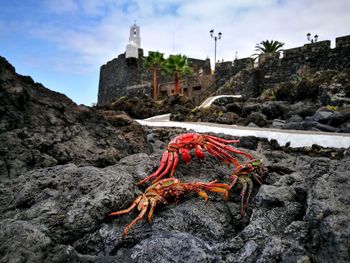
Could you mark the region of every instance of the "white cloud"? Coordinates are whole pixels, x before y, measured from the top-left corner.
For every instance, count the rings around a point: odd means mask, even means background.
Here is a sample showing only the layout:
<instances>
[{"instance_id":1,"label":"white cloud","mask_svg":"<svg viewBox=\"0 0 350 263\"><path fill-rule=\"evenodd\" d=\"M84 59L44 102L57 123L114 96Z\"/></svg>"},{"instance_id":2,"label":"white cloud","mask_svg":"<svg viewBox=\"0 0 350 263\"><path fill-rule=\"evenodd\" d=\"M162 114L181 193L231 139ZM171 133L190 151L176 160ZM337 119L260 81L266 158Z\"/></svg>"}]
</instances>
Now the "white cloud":
<instances>
[{"instance_id":1,"label":"white cloud","mask_svg":"<svg viewBox=\"0 0 350 263\"><path fill-rule=\"evenodd\" d=\"M43 3L49 11L56 13L63 13L70 12L74 12L78 10L78 6L76 2L73 0L45 0Z\"/></svg>"},{"instance_id":2,"label":"white cloud","mask_svg":"<svg viewBox=\"0 0 350 263\"><path fill-rule=\"evenodd\" d=\"M60 1L49 1L48 7L52 10L63 12L79 12L88 17L100 16L93 23L72 25L68 27L58 27L54 24L40 25L34 30L36 35L53 42L58 48L72 53L75 59L82 61L76 65L84 66L86 70L97 67L124 52L128 40L129 28L136 19L141 28L141 40L145 53L149 50L158 50L167 54L175 52L202 59L209 55L212 61L214 54L214 40L209 37L209 30L214 28L216 32L222 31L223 36L218 42L217 59L233 60L237 50L239 58L253 55L255 44L267 39L279 40L285 43L285 48L290 48L302 45L306 43L305 33L309 32L320 36L319 40L328 39L334 41L335 37L350 34L349 30L346 25L350 25L350 1L346 0L331 1L321 0L294 1L288 0L261 0L257 1L249 0L224 1L198 0L187 1L183 0L170 0L108 1L88 0L84 1L62 0Z\"/></svg>"}]
</instances>

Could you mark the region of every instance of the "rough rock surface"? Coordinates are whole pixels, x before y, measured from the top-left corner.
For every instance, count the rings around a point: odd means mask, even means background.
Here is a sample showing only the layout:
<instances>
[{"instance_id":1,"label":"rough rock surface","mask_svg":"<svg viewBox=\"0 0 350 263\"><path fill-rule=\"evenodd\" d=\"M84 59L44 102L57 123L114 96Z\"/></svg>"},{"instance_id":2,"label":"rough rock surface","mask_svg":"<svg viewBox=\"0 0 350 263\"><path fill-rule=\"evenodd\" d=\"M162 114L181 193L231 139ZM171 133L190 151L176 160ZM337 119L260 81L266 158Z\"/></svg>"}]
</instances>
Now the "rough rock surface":
<instances>
[{"instance_id":1,"label":"rough rock surface","mask_svg":"<svg viewBox=\"0 0 350 263\"><path fill-rule=\"evenodd\" d=\"M143 95L145 96L133 97L120 97L116 99L107 105L98 108L110 110L123 111L133 118L138 119L143 119L158 115L170 113L174 114L174 118L180 114L187 114L195 107L188 98L182 95L171 96L167 98L162 98L155 101L151 97Z\"/></svg>"},{"instance_id":2,"label":"rough rock surface","mask_svg":"<svg viewBox=\"0 0 350 263\"><path fill-rule=\"evenodd\" d=\"M183 130L157 129L147 129L147 136L155 152L150 155L143 153L127 156L114 165L104 168L98 168L89 166L79 167L73 164L62 165L30 171L1 185L0 196L1 203L0 224L0 262L207 262L335 262L349 262L350 250L348 244L350 237L350 179L348 173L350 169L350 153L345 150L325 149L320 147L293 149L250 137L242 137L240 148L264 160L268 173L262 186L255 184L252 200L244 218L239 213L239 191L233 189L226 203L219 194L211 194L207 204L196 195L190 195L182 199L179 204L157 207L151 225L144 219L134 227L123 241L120 237L123 227L138 215L136 211L112 219L107 216L110 212L126 208L145 188L134 186L137 181L154 171L158 166L162 151L168 140ZM214 179L224 181L233 170L207 154L203 162L194 161L188 166L181 161L174 176L187 181L197 180L206 181Z\"/></svg>"},{"instance_id":3,"label":"rough rock surface","mask_svg":"<svg viewBox=\"0 0 350 263\"><path fill-rule=\"evenodd\" d=\"M60 164L73 163L80 165L91 165L102 167L116 163L120 158L140 151L149 152L145 136L141 127L124 113L108 110L101 110L77 105L64 95L47 89L40 84L34 82L31 78L16 74L15 70L4 58L0 57L0 181L15 177L23 172L36 168L52 166Z\"/></svg>"}]
</instances>

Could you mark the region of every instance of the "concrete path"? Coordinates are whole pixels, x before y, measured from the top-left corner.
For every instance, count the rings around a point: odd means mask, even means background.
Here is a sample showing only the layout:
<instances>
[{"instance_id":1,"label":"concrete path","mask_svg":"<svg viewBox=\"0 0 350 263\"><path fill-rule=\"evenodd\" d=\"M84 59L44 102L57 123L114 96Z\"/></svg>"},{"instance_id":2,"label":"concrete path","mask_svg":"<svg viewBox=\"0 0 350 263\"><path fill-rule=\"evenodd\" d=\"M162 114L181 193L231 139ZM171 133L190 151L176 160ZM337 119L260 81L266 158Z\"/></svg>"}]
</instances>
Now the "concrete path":
<instances>
[{"instance_id":1,"label":"concrete path","mask_svg":"<svg viewBox=\"0 0 350 263\"><path fill-rule=\"evenodd\" d=\"M350 133L335 133L311 131L291 130L287 130L267 128L260 128L246 127L213 123L197 122L181 122L169 121L170 114L165 114L142 120L135 120L142 125L158 127L179 127L203 133L208 132L221 133L236 136L253 136L262 138L266 138L269 140L273 139L277 140L280 145L284 145L289 142L291 147L298 147L311 146L315 144L325 147L344 148L350 148Z\"/></svg>"},{"instance_id":2,"label":"concrete path","mask_svg":"<svg viewBox=\"0 0 350 263\"><path fill-rule=\"evenodd\" d=\"M217 99L225 97L239 98L243 97L240 95L220 95L216 96L213 96L206 99L199 107L200 108L206 108L208 107Z\"/></svg>"}]
</instances>

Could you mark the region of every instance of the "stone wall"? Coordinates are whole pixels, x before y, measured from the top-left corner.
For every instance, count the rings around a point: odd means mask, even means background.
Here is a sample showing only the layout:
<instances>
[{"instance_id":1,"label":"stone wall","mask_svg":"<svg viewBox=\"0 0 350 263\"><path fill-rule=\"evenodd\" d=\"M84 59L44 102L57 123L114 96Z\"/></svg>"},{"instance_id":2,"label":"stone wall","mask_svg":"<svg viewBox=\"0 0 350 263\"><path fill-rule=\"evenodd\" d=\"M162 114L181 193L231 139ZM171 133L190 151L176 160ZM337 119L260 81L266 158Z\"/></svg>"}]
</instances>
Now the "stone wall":
<instances>
[{"instance_id":1,"label":"stone wall","mask_svg":"<svg viewBox=\"0 0 350 263\"><path fill-rule=\"evenodd\" d=\"M101 66L100 75L98 97L98 105L105 105L116 97L125 96L134 97L139 97L143 95L153 96L153 72L143 67L144 59L143 50L139 48L139 59L125 57L125 53ZM203 60L188 58L188 61L193 70L193 77L185 79L184 85L186 89L182 91L195 100L195 94L199 92L192 92L197 91L199 86L201 91L204 88L209 85L203 85L200 80L203 76L211 75L210 59ZM170 76L167 77L161 74L160 69L157 76L159 85L165 84L168 87L164 89L169 90L168 86L173 82L173 78Z\"/></svg>"},{"instance_id":2,"label":"stone wall","mask_svg":"<svg viewBox=\"0 0 350 263\"><path fill-rule=\"evenodd\" d=\"M329 40L305 44L304 46L285 50L283 52L283 57L279 58L279 53L273 53L263 54L259 56L259 64L254 69L254 61L251 57L233 61L234 63L225 62L217 64L216 72L217 78L217 94L222 94L222 92L227 92L230 94L239 94L245 97L259 96L261 90L273 86L274 84L299 78L306 73L311 73L322 70L341 70L345 68L350 68L350 36L336 38L336 47L332 49ZM242 87L251 85L250 89L243 89ZM233 89L231 92L227 87ZM225 87L222 89L219 87Z\"/></svg>"},{"instance_id":3,"label":"stone wall","mask_svg":"<svg viewBox=\"0 0 350 263\"><path fill-rule=\"evenodd\" d=\"M216 85L216 89L220 88L222 86L233 76L245 69L252 69L254 66L254 59L249 57L250 58L235 59L232 64L232 62L231 61L221 62L216 64L215 73Z\"/></svg>"},{"instance_id":4,"label":"stone wall","mask_svg":"<svg viewBox=\"0 0 350 263\"><path fill-rule=\"evenodd\" d=\"M307 44L299 48L289 50L285 50L283 58L279 59L276 57L272 57L259 64L258 69L261 71L262 81L261 85L267 85L289 80L305 73L310 73L322 70L332 69L333 70L340 70L344 68L350 68L350 46L340 47L332 49L330 47L330 41L321 41L323 42Z\"/></svg>"},{"instance_id":5,"label":"stone wall","mask_svg":"<svg viewBox=\"0 0 350 263\"><path fill-rule=\"evenodd\" d=\"M245 79L248 79L250 73L254 79L254 90L258 91L277 83L290 80L299 76L305 73L311 73L317 71L330 69L339 70L345 68L350 68L350 35L337 38L335 48L331 49L329 40L306 44L300 47L284 50L282 58L280 58L278 53L259 56L259 62L258 66L254 68L254 59L249 57L226 62L220 62L216 64L215 75L211 75L210 59L203 60L188 58L190 64L193 69L194 73L192 78L186 78L183 82L183 93L190 97L194 103L216 93L219 88L240 72L244 72ZM119 55L118 58L114 59L101 67L98 100L98 105L103 105L107 103L117 96L138 96L141 94L152 96L153 90L153 77L151 71L144 69L143 64L144 59L143 54L143 50L139 48L139 59L126 59L124 54ZM158 82L160 86L160 95L171 94L173 78L162 76L159 71L158 78ZM210 76L209 78L201 78L204 76ZM249 92L249 97L253 94Z\"/></svg>"},{"instance_id":6,"label":"stone wall","mask_svg":"<svg viewBox=\"0 0 350 263\"><path fill-rule=\"evenodd\" d=\"M102 66L101 65L100 74L99 86L98 99L98 105L103 105L107 103L117 96L125 96L129 94L129 91L137 94L137 87L146 92L145 87L149 87L150 85L151 74L143 68L143 50L139 48L139 59L131 58L125 59L125 53L121 54L116 58ZM147 92L151 95L151 89ZM127 87L131 87L128 91Z\"/></svg>"}]
</instances>

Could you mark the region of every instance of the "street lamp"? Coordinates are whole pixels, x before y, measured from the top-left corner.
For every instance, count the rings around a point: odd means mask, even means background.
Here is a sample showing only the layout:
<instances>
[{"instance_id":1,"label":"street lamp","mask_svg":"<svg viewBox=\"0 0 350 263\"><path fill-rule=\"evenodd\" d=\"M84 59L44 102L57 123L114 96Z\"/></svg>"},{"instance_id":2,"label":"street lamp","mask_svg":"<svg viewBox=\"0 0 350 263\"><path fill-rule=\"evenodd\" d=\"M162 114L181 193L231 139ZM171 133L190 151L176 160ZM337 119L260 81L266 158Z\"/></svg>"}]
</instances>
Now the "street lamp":
<instances>
[{"instance_id":1,"label":"street lamp","mask_svg":"<svg viewBox=\"0 0 350 263\"><path fill-rule=\"evenodd\" d=\"M311 40L311 35L312 34L308 33L307 33L306 37L307 35L307 40L311 42L312 43L317 42L318 38L318 35L317 34L313 36L315 37L312 39Z\"/></svg>"},{"instance_id":2,"label":"street lamp","mask_svg":"<svg viewBox=\"0 0 350 263\"><path fill-rule=\"evenodd\" d=\"M215 35L214 34L214 29L213 29L211 30L210 31L210 35L212 39L213 37L215 42L214 57L214 70L215 72L216 58L217 42L217 40L220 40L222 36L222 34L220 31L217 36Z\"/></svg>"}]
</instances>

